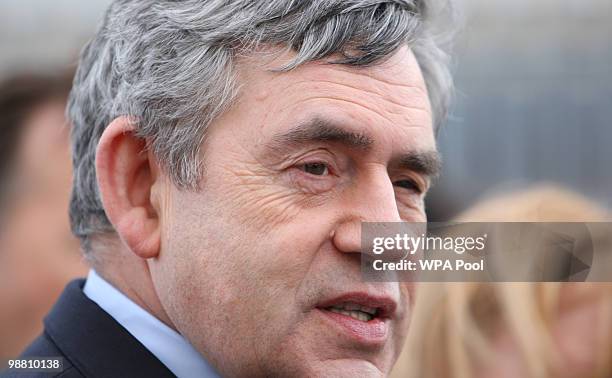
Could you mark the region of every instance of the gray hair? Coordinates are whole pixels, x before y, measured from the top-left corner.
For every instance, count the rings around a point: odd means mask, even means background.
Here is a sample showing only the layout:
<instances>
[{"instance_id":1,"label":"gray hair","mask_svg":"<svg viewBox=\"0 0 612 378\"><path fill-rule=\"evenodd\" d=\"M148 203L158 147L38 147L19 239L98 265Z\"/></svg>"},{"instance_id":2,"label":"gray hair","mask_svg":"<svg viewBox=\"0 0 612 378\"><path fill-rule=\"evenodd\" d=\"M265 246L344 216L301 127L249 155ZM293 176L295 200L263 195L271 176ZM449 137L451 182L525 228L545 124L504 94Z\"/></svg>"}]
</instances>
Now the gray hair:
<instances>
[{"instance_id":1,"label":"gray hair","mask_svg":"<svg viewBox=\"0 0 612 378\"><path fill-rule=\"evenodd\" d=\"M295 59L278 70L289 70L309 61L335 57L330 63L360 66L373 64L389 56L402 45L410 45L421 67L429 93L436 129L445 118L452 86L447 56L437 43L429 27L432 13L429 0L116 0L111 4L95 37L83 50L68 105L68 116L72 123L72 143L74 172L73 189L70 206L70 218L73 233L80 238L86 253L91 235L113 232L113 228L105 214L98 191L95 170L95 150L105 127L118 116L128 116L133 120L137 136L147 140L153 154L162 162L164 170L179 188L195 190L203 173L199 153L208 125L231 104L237 93L234 67L237 57L247 55L262 45L280 46L295 51Z\"/></svg>"}]
</instances>

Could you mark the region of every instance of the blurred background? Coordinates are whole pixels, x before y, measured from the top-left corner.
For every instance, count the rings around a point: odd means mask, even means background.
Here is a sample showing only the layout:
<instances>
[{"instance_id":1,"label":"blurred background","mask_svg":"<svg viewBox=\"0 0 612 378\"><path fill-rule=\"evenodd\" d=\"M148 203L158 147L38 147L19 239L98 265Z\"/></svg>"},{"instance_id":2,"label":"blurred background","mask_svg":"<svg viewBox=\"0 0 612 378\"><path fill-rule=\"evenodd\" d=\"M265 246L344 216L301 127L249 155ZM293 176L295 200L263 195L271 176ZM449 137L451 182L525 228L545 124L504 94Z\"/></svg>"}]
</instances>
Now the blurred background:
<instances>
[{"instance_id":1,"label":"blurred background","mask_svg":"<svg viewBox=\"0 0 612 378\"><path fill-rule=\"evenodd\" d=\"M0 366L4 366L2 361L15 357L42 331L42 320L69 280L86 274L87 269L81 258L78 242L70 233L67 212L71 181L71 168L68 138L69 130L64 114L66 100L80 48L93 32L107 2L94 1L2 0L0 4L0 113Z\"/></svg>"},{"instance_id":2,"label":"blurred background","mask_svg":"<svg viewBox=\"0 0 612 378\"><path fill-rule=\"evenodd\" d=\"M449 220L485 198L545 183L556 185L577 193L605 212L612 208L612 32L612 0L464 0L458 3L466 19L454 47L454 74L457 90L450 120L440 133L439 147L444 159L444 171L428 199L428 214L431 221ZM2 164L0 172L0 361L15 356L42 329L40 321L69 279L86 274L86 268L80 258L76 241L70 236L66 209L70 185L67 124L62 114L69 78L76 65L79 50L95 29L109 0L1 0L0 5L0 77L5 112L0 131Z\"/></svg>"},{"instance_id":3,"label":"blurred background","mask_svg":"<svg viewBox=\"0 0 612 378\"><path fill-rule=\"evenodd\" d=\"M554 182L581 193L609 209L612 204L612 92L612 2L608 0L511 0L465 0L460 3L465 13L465 26L458 36L455 47L455 76L457 91L451 119L439 135L439 147L444 157L444 171L429 198L429 219L433 221L449 219L485 195L494 195L499 192L522 188L538 182Z\"/></svg>"}]
</instances>

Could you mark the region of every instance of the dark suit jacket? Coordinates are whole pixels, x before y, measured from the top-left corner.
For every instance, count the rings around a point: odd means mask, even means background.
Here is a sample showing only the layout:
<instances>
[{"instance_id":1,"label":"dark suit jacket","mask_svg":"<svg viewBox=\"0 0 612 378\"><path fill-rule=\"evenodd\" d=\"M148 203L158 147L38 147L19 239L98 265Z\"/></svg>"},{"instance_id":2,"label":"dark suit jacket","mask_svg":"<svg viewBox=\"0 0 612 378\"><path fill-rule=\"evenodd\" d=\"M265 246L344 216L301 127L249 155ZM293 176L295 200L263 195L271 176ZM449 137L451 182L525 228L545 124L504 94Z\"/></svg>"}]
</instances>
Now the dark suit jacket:
<instances>
[{"instance_id":1,"label":"dark suit jacket","mask_svg":"<svg viewBox=\"0 0 612 378\"><path fill-rule=\"evenodd\" d=\"M85 280L81 279L70 282L44 321L44 331L24 352L21 357L63 357L63 371L59 373L26 373L6 370L0 377L61 377L65 378L86 377L175 377L172 373L151 353L108 314L86 296L82 290Z\"/></svg>"}]
</instances>

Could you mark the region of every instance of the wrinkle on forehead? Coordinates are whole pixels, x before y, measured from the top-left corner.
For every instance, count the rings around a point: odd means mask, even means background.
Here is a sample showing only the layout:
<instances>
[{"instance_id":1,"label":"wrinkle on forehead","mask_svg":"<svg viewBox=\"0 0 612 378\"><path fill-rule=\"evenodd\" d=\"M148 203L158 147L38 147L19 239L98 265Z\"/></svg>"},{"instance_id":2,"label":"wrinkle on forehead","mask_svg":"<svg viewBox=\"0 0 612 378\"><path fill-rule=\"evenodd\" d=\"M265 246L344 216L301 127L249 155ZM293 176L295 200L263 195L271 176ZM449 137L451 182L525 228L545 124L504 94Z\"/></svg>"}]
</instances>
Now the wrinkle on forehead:
<instances>
[{"instance_id":1,"label":"wrinkle on forehead","mask_svg":"<svg viewBox=\"0 0 612 378\"><path fill-rule=\"evenodd\" d=\"M263 62L254 57L244 58L239 61L238 68L239 81L246 91L254 90L255 98L262 99L269 95L271 89L282 88L288 85L295 85L301 81L337 83L349 86L354 82L364 84L353 88L382 95L386 95L399 91L406 95L412 94L427 98L427 89L416 58L408 47L398 49L396 53L385 60L369 66L359 67L328 63L324 61L314 61L308 62L290 71L284 72L271 71L291 60L293 56L287 53L270 60ZM361 80L355 80L355 76L362 76ZM263 82L266 86L257 85Z\"/></svg>"},{"instance_id":2,"label":"wrinkle on forehead","mask_svg":"<svg viewBox=\"0 0 612 378\"><path fill-rule=\"evenodd\" d=\"M281 89L285 91L301 86L315 86L320 83L324 85L333 86L346 87L343 89L351 89L371 95L375 95L392 104L400 107L422 111L430 112L428 101L415 101L421 98L427 98L427 94L422 88L415 86L409 86L402 84L392 84L397 87L401 87L402 92L397 99L389 95L392 91L384 90L379 86L359 86L346 82L316 79L310 80L302 80L290 82ZM412 101L406 101L406 98L410 98Z\"/></svg>"},{"instance_id":3,"label":"wrinkle on forehead","mask_svg":"<svg viewBox=\"0 0 612 378\"><path fill-rule=\"evenodd\" d=\"M417 61L410 49L402 48L386 60L374 65L363 67L347 66L316 61L306 63L290 71L285 72L271 71L293 57L288 55L263 62L252 58L242 59L238 65L237 77L240 87L238 102L228 112L236 111L238 118L251 124L257 131L249 137L251 141L260 139L278 127L290 127L295 122L313 112L338 118L368 128L377 125L386 129L385 141L395 140L409 129L422 129L416 134L412 133L412 142L429 149L434 144L431 108L425 84Z\"/></svg>"},{"instance_id":4,"label":"wrinkle on forehead","mask_svg":"<svg viewBox=\"0 0 612 378\"><path fill-rule=\"evenodd\" d=\"M308 103L319 101L325 101L331 104L336 103L348 105L356 107L363 111L361 115L368 114L376 118L381 119L390 124L401 125L402 129L426 127L431 123L431 114L426 110L419 108L404 107L402 111L389 111L389 108L382 109L380 104L375 105L371 102L367 101L340 97L324 96L311 96L306 98L300 99L299 103L294 103L295 107L301 107ZM393 115L398 118L392 118Z\"/></svg>"}]
</instances>

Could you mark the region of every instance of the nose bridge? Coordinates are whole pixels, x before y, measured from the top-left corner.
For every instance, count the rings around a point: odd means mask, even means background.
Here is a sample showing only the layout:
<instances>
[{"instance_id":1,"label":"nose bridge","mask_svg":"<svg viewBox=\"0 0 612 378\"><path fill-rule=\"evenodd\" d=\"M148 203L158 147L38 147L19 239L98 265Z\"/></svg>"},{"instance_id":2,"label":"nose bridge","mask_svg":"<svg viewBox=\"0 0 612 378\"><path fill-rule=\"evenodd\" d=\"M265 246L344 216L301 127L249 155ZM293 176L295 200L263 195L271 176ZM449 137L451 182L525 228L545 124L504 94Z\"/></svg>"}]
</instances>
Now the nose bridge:
<instances>
[{"instance_id":1,"label":"nose bridge","mask_svg":"<svg viewBox=\"0 0 612 378\"><path fill-rule=\"evenodd\" d=\"M336 246L342 252L362 253L361 248L361 222L397 222L401 221L393 186L385 169L377 169L371 171L367 177L363 177L359 184L354 187L351 192L346 198L344 219L336 228L333 239Z\"/></svg>"},{"instance_id":2,"label":"nose bridge","mask_svg":"<svg viewBox=\"0 0 612 378\"><path fill-rule=\"evenodd\" d=\"M386 170L387 169L380 169L372 170L366 180L361 183L357 189L358 193L356 202L357 204L356 211L358 212L357 217L364 222L399 222L401 219L397 204L393 185Z\"/></svg>"}]
</instances>

